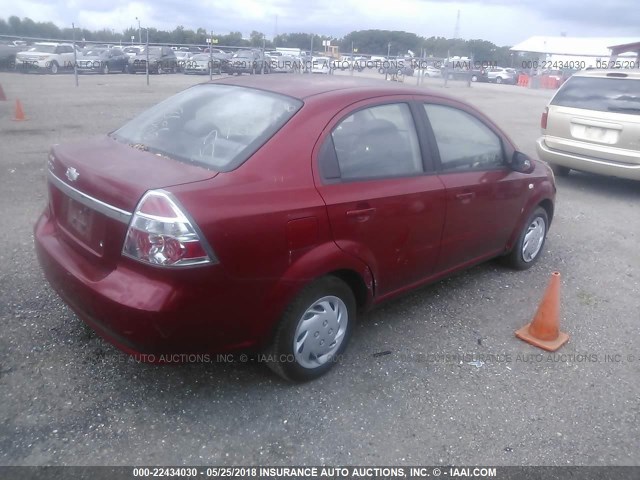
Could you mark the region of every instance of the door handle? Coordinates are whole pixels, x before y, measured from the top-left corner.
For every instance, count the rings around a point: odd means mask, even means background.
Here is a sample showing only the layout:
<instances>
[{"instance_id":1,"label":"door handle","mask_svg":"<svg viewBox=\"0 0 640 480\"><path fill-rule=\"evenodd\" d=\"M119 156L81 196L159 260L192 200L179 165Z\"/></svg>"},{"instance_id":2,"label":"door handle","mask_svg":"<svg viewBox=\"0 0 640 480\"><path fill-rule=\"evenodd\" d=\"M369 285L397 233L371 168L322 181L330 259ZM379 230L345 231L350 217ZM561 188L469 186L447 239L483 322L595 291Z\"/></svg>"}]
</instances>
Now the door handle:
<instances>
[{"instance_id":1,"label":"door handle","mask_svg":"<svg viewBox=\"0 0 640 480\"><path fill-rule=\"evenodd\" d=\"M464 193L456 194L456 199L461 200L469 200L475 197L475 192L466 192Z\"/></svg>"},{"instance_id":2,"label":"door handle","mask_svg":"<svg viewBox=\"0 0 640 480\"><path fill-rule=\"evenodd\" d=\"M376 208L366 208L364 209L351 210L346 212L347 217L351 218L355 218L358 222L363 222L369 219L376 212Z\"/></svg>"}]
</instances>

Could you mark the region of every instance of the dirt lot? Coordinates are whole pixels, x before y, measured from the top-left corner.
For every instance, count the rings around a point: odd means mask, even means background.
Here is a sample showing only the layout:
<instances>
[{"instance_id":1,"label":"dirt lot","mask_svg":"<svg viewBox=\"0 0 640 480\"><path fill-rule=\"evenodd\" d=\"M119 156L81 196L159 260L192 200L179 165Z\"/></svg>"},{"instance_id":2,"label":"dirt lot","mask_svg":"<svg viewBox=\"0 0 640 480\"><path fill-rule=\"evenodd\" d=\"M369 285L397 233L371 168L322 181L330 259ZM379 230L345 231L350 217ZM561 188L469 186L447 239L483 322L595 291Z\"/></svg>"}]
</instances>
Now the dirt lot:
<instances>
[{"instance_id":1,"label":"dirt lot","mask_svg":"<svg viewBox=\"0 0 640 480\"><path fill-rule=\"evenodd\" d=\"M0 103L0 318L0 465L252 464L362 464L639 465L640 372L640 183L575 173L558 180L557 209L543 259L528 272L512 272L491 262L382 306L361 319L344 361L322 379L305 385L286 385L261 365L246 362L157 366L135 363L97 337L68 310L46 284L34 257L31 228L45 204L45 168L48 146L110 131L138 112L189 85L207 79L179 75L153 76L148 88L142 75L83 76L77 89L71 75L48 76L0 73L0 83L10 101ZM534 155L540 115L552 92L511 86L450 82L446 92L475 104L498 122L527 154ZM571 335L570 342L552 357L516 339L512 332L531 319L552 271L562 272L562 328ZM21 99L28 121L12 122L15 99ZM443 92L442 80L428 80L426 84ZM457 359L466 353L471 361L483 354L483 363Z\"/></svg>"}]
</instances>

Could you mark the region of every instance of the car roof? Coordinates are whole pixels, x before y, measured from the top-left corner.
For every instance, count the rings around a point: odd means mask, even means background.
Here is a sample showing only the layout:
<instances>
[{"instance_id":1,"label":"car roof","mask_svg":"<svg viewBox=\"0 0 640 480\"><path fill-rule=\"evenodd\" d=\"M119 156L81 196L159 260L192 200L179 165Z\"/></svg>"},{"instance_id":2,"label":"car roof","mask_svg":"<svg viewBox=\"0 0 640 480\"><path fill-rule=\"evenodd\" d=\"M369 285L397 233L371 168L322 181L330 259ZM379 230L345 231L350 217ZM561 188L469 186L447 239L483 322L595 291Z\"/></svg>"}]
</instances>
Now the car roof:
<instances>
[{"instance_id":1,"label":"car roof","mask_svg":"<svg viewBox=\"0 0 640 480\"><path fill-rule=\"evenodd\" d=\"M640 79L640 71L633 69L596 69L587 69L576 72L573 76L584 77L612 78L623 78Z\"/></svg>"},{"instance_id":2,"label":"car roof","mask_svg":"<svg viewBox=\"0 0 640 480\"><path fill-rule=\"evenodd\" d=\"M352 91L357 97L364 98L387 95L401 94L410 95L426 95L447 98L452 98L426 89L408 86L404 84L395 82L382 82L376 79L370 79L347 76L303 74L299 75L292 75L285 78L281 75L229 77L208 82L242 86L264 90L296 98L302 100L311 96L324 95L330 95L337 92L343 93L348 90Z\"/></svg>"}]
</instances>

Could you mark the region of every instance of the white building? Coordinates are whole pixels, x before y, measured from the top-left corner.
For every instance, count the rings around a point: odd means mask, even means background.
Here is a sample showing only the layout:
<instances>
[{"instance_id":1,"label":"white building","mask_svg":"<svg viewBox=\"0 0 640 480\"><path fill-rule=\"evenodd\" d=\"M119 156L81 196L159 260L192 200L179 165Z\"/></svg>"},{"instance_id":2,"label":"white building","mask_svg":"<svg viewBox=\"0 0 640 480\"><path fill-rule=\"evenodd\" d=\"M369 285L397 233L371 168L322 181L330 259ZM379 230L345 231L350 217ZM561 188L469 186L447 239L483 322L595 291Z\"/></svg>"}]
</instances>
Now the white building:
<instances>
[{"instance_id":1,"label":"white building","mask_svg":"<svg viewBox=\"0 0 640 480\"><path fill-rule=\"evenodd\" d=\"M582 69L590 67L601 68L606 68L611 60L619 59L623 67L632 68L638 68L638 58L640 54L640 38L636 37L571 37L559 36L555 37L541 36L534 36L514 46L509 49L515 52L524 52L538 54L538 68L544 69ZM528 64L520 68L532 68Z\"/></svg>"}]
</instances>

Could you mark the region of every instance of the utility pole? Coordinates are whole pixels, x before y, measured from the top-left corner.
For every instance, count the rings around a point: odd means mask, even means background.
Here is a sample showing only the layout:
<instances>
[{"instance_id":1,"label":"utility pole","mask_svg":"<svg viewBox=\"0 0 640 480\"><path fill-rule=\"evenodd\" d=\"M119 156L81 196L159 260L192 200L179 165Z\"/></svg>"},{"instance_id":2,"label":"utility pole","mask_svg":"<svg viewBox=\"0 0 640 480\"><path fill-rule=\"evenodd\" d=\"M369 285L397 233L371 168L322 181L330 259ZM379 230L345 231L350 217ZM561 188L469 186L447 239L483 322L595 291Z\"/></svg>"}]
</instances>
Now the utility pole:
<instances>
[{"instance_id":1,"label":"utility pole","mask_svg":"<svg viewBox=\"0 0 640 480\"><path fill-rule=\"evenodd\" d=\"M145 47L146 53L146 79L147 87L149 84L149 30L147 26L146 31L146 49ZM160 67L162 66L158 65L158 69L162 68ZM159 74L159 69L158 72Z\"/></svg>"},{"instance_id":2,"label":"utility pole","mask_svg":"<svg viewBox=\"0 0 640 480\"><path fill-rule=\"evenodd\" d=\"M353 76L354 72L355 65L354 52L354 43L352 40L351 51L351 64L350 75Z\"/></svg>"},{"instance_id":3,"label":"utility pole","mask_svg":"<svg viewBox=\"0 0 640 480\"><path fill-rule=\"evenodd\" d=\"M210 81L212 80L213 60L213 31L211 31L211 34L209 39L207 39L207 43L209 43L209 54L210 52L209 59L209 73Z\"/></svg>"},{"instance_id":4,"label":"utility pole","mask_svg":"<svg viewBox=\"0 0 640 480\"><path fill-rule=\"evenodd\" d=\"M313 40L314 36L312 33L311 38L311 42L310 48L311 46L310 55L310 62L311 64L309 70L310 75L312 73L313 63Z\"/></svg>"},{"instance_id":5,"label":"utility pole","mask_svg":"<svg viewBox=\"0 0 640 480\"><path fill-rule=\"evenodd\" d=\"M137 17L135 17L138 22L139 30L139 43L142 44L141 28L141 23L139 18Z\"/></svg>"},{"instance_id":6,"label":"utility pole","mask_svg":"<svg viewBox=\"0 0 640 480\"><path fill-rule=\"evenodd\" d=\"M72 25L72 38L73 42L74 58L74 71L75 81L75 85L77 88L79 84L78 80L77 61L77 51L75 39L75 26L73 22Z\"/></svg>"},{"instance_id":7,"label":"utility pole","mask_svg":"<svg viewBox=\"0 0 640 480\"><path fill-rule=\"evenodd\" d=\"M387 61L387 65L390 65L389 60L390 54L390 50L391 42L388 43ZM388 68L389 67L385 68L385 80L388 80ZM384 66L384 61L383 64Z\"/></svg>"}]
</instances>

